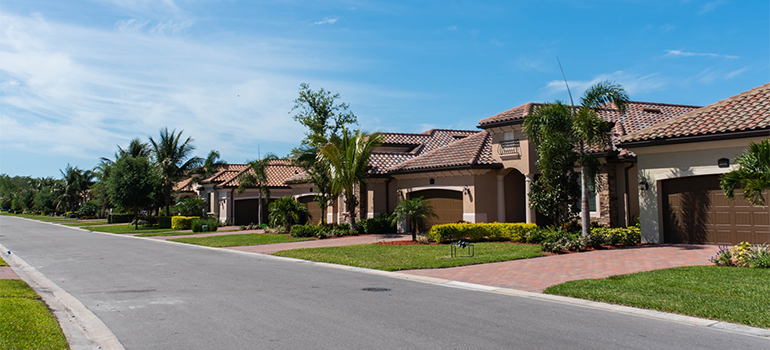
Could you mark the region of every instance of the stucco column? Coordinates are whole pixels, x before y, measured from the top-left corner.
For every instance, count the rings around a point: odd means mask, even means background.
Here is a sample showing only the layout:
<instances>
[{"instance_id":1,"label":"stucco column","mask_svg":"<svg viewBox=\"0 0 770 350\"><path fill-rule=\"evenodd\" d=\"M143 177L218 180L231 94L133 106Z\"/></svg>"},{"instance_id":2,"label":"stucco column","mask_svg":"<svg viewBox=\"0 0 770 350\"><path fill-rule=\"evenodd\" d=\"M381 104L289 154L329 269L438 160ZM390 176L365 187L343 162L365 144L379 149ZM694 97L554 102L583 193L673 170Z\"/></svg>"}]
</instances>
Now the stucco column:
<instances>
[{"instance_id":1,"label":"stucco column","mask_svg":"<svg viewBox=\"0 0 770 350\"><path fill-rule=\"evenodd\" d=\"M505 175L499 174L497 176L497 222L506 222L505 194L505 185L504 183Z\"/></svg>"},{"instance_id":2,"label":"stucco column","mask_svg":"<svg viewBox=\"0 0 770 350\"><path fill-rule=\"evenodd\" d=\"M525 205L526 223L533 223L535 215L534 211L530 207L530 203L529 196L531 184L534 179L534 174L525 174Z\"/></svg>"}]
</instances>

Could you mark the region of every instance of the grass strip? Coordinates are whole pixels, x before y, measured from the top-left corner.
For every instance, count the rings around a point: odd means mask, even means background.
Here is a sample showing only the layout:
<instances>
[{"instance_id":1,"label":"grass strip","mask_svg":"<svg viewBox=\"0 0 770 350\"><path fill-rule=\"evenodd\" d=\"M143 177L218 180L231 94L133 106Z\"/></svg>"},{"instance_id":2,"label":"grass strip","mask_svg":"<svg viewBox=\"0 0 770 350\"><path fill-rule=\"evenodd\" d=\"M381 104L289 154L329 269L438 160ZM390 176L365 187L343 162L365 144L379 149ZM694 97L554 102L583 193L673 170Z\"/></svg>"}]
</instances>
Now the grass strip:
<instances>
[{"instance_id":1,"label":"grass strip","mask_svg":"<svg viewBox=\"0 0 770 350\"><path fill-rule=\"evenodd\" d=\"M141 237L164 236L169 236L188 235L199 234L223 232L236 232L240 230L236 229L231 229L229 230L222 230L206 232L191 232L193 231L187 232L158 232L139 234L135 236Z\"/></svg>"},{"instance_id":2,"label":"grass strip","mask_svg":"<svg viewBox=\"0 0 770 350\"><path fill-rule=\"evenodd\" d=\"M106 221L100 221L96 222L79 222L69 223L69 222L61 224L66 226L81 227L99 226L106 225L120 225L118 224L110 223Z\"/></svg>"},{"instance_id":3,"label":"grass strip","mask_svg":"<svg viewBox=\"0 0 770 350\"><path fill-rule=\"evenodd\" d=\"M260 234L255 233L251 234L239 234L203 237L196 237L171 239L171 241L207 246L214 247L245 246L278 243L294 242L312 240L316 238L300 238L288 237L283 234Z\"/></svg>"},{"instance_id":4,"label":"grass strip","mask_svg":"<svg viewBox=\"0 0 770 350\"><path fill-rule=\"evenodd\" d=\"M69 349L67 341L57 321L40 297L22 280L0 280L0 331L0 349Z\"/></svg>"},{"instance_id":5,"label":"grass strip","mask_svg":"<svg viewBox=\"0 0 770 350\"><path fill-rule=\"evenodd\" d=\"M681 314L757 327L770 328L770 270L732 267L700 266L690 266L614 276L602 279L594 279L573 281L550 287L544 293L561 295Z\"/></svg>"},{"instance_id":6,"label":"grass strip","mask_svg":"<svg viewBox=\"0 0 770 350\"><path fill-rule=\"evenodd\" d=\"M390 271L413 269L443 268L512 260L543 256L540 245L530 245L499 242L484 242L475 244L475 257L463 256L468 250L458 249L459 257L451 258L451 245L403 245L405 246L371 244L335 247L299 249L276 252L274 255L294 258Z\"/></svg>"},{"instance_id":7,"label":"grass strip","mask_svg":"<svg viewBox=\"0 0 770 350\"><path fill-rule=\"evenodd\" d=\"M0 266L9 266L1 257L0 259Z\"/></svg>"},{"instance_id":8,"label":"grass strip","mask_svg":"<svg viewBox=\"0 0 770 350\"><path fill-rule=\"evenodd\" d=\"M5 216L19 217L31 219L40 221L60 223L61 222L75 222L80 220L76 218L55 217L39 215L23 214L13 214L6 212L0 212L0 215Z\"/></svg>"},{"instance_id":9,"label":"grass strip","mask_svg":"<svg viewBox=\"0 0 770 350\"><path fill-rule=\"evenodd\" d=\"M168 232L172 230L169 228L162 228L149 227L149 228L140 226L137 230L134 225L124 224L118 225L109 225L90 227L85 227L83 228L92 231L110 233L120 234L143 233L149 233Z\"/></svg>"}]
</instances>

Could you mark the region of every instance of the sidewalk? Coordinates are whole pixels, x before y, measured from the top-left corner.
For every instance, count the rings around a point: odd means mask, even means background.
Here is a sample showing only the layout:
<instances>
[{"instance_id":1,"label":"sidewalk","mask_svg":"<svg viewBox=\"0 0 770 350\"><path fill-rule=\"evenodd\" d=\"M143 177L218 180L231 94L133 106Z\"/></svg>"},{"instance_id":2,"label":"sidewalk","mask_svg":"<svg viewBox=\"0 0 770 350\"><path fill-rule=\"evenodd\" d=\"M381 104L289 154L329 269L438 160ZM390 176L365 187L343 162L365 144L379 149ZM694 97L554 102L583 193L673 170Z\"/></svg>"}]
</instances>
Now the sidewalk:
<instances>
[{"instance_id":1,"label":"sidewalk","mask_svg":"<svg viewBox=\"0 0 770 350\"><path fill-rule=\"evenodd\" d=\"M318 240L283 243L279 243L251 246L247 246L227 247L227 249L265 254L271 254L279 251L296 249L330 247L366 244L370 244L385 241L398 241L411 240L411 236L403 234L386 234L382 235L366 234L368 235L350 236Z\"/></svg>"},{"instance_id":2,"label":"sidewalk","mask_svg":"<svg viewBox=\"0 0 770 350\"><path fill-rule=\"evenodd\" d=\"M708 260L719 249L715 246L703 245L655 245L621 249L601 250L595 251L551 256L450 268L400 271L409 274L491 286L537 292L541 292L547 287L574 280L605 277L674 267L711 264Z\"/></svg>"}]
</instances>

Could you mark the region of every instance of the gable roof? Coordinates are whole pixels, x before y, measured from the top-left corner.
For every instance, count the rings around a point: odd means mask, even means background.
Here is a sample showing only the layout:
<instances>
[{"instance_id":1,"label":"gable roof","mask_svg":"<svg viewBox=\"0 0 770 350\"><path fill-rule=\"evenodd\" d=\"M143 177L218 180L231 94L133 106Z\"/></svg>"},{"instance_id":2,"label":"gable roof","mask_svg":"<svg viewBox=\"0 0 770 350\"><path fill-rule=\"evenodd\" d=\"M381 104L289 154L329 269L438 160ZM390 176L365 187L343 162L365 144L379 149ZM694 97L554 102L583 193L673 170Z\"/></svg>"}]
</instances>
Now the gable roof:
<instances>
[{"instance_id":1,"label":"gable roof","mask_svg":"<svg viewBox=\"0 0 770 350\"><path fill-rule=\"evenodd\" d=\"M735 137L737 133L751 132L761 135L770 136L770 83L768 83L702 108L693 111L646 129L641 130L625 137L620 140L622 146L637 146L655 144L660 141L667 141L686 142L694 137L702 136L711 138L726 137Z\"/></svg>"},{"instance_id":2,"label":"gable roof","mask_svg":"<svg viewBox=\"0 0 770 350\"><path fill-rule=\"evenodd\" d=\"M290 161L284 160L274 160L269 162L265 170L269 187L287 187L286 182L287 179L296 175L303 171L300 167L292 165ZM215 186L218 188L235 188L240 186L239 176L247 172L253 174L253 169L247 165L246 167L226 181L225 181Z\"/></svg>"},{"instance_id":3,"label":"gable roof","mask_svg":"<svg viewBox=\"0 0 770 350\"><path fill-rule=\"evenodd\" d=\"M400 172L421 171L431 169L467 167L498 167L502 165L495 161L492 156L491 143L491 136L488 132L483 131L455 142L452 144L439 148L398 164L387 169L388 172Z\"/></svg>"},{"instance_id":4,"label":"gable roof","mask_svg":"<svg viewBox=\"0 0 770 350\"><path fill-rule=\"evenodd\" d=\"M193 191L192 184L192 177L191 177L175 183L173 189L173 191L187 192L191 192Z\"/></svg>"},{"instance_id":5,"label":"gable roof","mask_svg":"<svg viewBox=\"0 0 770 350\"><path fill-rule=\"evenodd\" d=\"M219 183L227 181L231 179L236 176L245 169L249 166L246 164L227 164L223 169L217 172L211 176L200 181L199 184L215 183Z\"/></svg>"}]
</instances>

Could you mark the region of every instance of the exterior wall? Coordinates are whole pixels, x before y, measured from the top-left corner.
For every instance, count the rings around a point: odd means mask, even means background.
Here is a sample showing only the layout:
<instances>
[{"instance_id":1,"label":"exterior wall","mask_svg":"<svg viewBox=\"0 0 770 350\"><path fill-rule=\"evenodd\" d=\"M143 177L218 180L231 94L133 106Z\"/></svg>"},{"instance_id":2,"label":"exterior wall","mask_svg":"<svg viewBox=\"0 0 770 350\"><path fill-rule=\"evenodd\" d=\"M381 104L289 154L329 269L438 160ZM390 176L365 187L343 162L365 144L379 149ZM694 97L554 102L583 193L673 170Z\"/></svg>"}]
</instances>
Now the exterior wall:
<instances>
[{"instance_id":1,"label":"exterior wall","mask_svg":"<svg viewBox=\"0 0 770 350\"><path fill-rule=\"evenodd\" d=\"M388 209L388 206L386 202L386 188L390 184L386 185L387 179L381 178L372 178L367 181L366 186L365 218L373 218L392 211ZM395 190L393 194L395 196Z\"/></svg>"},{"instance_id":2,"label":"exterior wall","mask_svg":"<svg viewBox=\"0 0 770 350\"><path fill-rule=\"evenodd\" d=\"M502 163L505 168L514 168L518 170L523 174L532 174L539 173L535 164L536 158L535 146L527 139L523 132L521 125L509 125L507 126L498 127L487 129L492 137L492 151L494 159ZM500 144L504 139L504 134L511 131L514 133L514 140L519 140L519 150L518 155L503 154Z\"/></svg>"},{"instance_id":3,"label":"exterior wall","mask_svg":"<svg viewBox=\"0 0 770 350\"><path fill-rule=\"evenodd\" d=\"M762 138L744 138L744 139L709 141L682 144L629 148L637 154L639 169L639 181L645 180L649 185L649 190L638 189L640 218L643 242L650 242L659 243L663 232L662 211L662 200L661 181L667 179L691 176L718 174L726 173L734 169L733 163L736 157L746 150L750 141L759 142ZM728 168L718 168L717 161L721 158L729 158L732 165Z\"/></svg>"}]
</instances>

